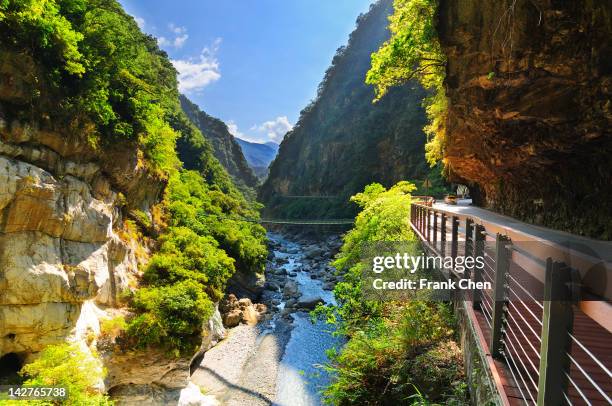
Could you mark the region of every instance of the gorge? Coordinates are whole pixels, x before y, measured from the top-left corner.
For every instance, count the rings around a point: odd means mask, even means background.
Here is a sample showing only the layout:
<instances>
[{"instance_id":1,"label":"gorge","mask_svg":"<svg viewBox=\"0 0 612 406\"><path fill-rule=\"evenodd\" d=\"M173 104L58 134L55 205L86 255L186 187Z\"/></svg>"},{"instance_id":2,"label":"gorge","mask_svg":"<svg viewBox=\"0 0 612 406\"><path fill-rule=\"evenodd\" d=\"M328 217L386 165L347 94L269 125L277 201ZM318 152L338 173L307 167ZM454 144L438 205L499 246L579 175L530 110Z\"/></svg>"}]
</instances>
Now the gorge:
<instances>
[{"instance_id":1,"label":"gorge","mask_svg":"<svg viewBox=\"0 0 612 406\"><path fill-rule=\"evenodd\" d=\"M0 385L14 384L67 386L71 395L61 402L70 405L144 404L207 405L432 404L484 404L497 396L478 353L484 346L470 341L469 311L462 313L448 301L375 301L363 294L363 250L383 241L421 241L423 255L431 227L444 244L464 232L464 241L504 241L505 227L540 226L605 246L612 235L611 192L612 2L521 0L488 1L378 0L359 16L345 46L339 47L312 100L280 143L248 142L231 134L241 134L194 102L198 92L185 92L177 62L178 45L143 32L143 23L115 0L0 0ZM509 216L503 226L483 230L453 193L464 184L476 209ZM216 78L216 54L206 47L197 58L182 60ZM595 283L606 270L605 259L588 273L582 286ZM459 204L447 215L428 195ZM576 300L576 315L584 310Z\"/></svg>"}]
</instances>

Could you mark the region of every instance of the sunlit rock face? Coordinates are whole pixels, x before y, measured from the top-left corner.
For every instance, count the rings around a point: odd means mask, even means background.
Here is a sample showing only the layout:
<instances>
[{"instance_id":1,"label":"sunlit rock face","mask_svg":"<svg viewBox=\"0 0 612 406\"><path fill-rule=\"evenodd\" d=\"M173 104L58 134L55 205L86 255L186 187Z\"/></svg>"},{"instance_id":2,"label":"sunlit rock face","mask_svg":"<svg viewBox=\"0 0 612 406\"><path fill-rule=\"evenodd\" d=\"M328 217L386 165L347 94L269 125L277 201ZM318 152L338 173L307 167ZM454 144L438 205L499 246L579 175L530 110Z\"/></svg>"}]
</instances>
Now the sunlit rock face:
<instances>
[{"instance_id":1,"label":"sunlit rock face","mask_svg":"<svg viewBox=\"0 0 612 406\"><path fill-rule=\"evenodd\" d=\"M118 294L128 287L128 275L136 271L136 261L131 247L119 238L113 228L119 225L121 215L116 204L117 195L99 166L91 162L76 162L62 156L50 146L50 140L59 141L60 137L31 130L24 136L23 127L17 124L11 126L5 124L0 133L0 355L11 352L30 354L39 351L46 345L63 341L72 331L80 315L81 304L90 298L103 305L114 305Z\"/></svg>"},{"instance_id":2,"label":"sunlit rock face","mask_svg":"<svg viewBox=\"0 0 612 406\"><path fill-rule=\"evenodd\" d=\"M471 0L462 2L441 0L438 26L443 49L448 59L446 87L450 108L446 160L455 180L468 182L480 186L484 203L501 212L533 222L581 234L608 239L612 237L612 220L608 203L611 199L612 169L610 163L612 144L612 3L579 1L503 1Z\"/></svg>"}]
</instances>

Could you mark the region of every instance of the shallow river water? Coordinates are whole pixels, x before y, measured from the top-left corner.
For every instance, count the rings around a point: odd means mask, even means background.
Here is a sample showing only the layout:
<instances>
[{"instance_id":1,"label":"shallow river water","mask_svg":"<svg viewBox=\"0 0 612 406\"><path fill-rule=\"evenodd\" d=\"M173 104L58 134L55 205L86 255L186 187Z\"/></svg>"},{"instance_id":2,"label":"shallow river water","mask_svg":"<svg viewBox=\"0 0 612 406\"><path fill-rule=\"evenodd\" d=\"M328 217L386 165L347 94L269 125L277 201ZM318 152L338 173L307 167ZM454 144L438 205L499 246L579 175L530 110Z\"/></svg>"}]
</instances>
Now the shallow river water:
<instances>
[{"instance_id":1,"label":"shallow river water","mask_svg":"<svg viewBox=\"0 0 612 406\"><path fill-rule=\"evenodd\" d=\"M321 388L327 381L327 377L323 369L316 366L327 362L326 350L338 344L338 339L332 336L329 325L321 322L312 323L308 314L303 312L292 313L294 327L282 358L277 378L277 385L276 404L284 406L308 406L321 404L319 392ZM304 254L299 244L285 240L280 235L272 234L268 237L282 244L280 249L274 251L275 256L281 258L287 258L289 262L282 266L289 272L297 272L297 276L288 278L296 281L301 294L308 297L320 297L327 303L334 303L333 295L331 291L324 290L322 282L311 278L307 270L302 270L302 261Z\"/></svg>"}]
</instances>

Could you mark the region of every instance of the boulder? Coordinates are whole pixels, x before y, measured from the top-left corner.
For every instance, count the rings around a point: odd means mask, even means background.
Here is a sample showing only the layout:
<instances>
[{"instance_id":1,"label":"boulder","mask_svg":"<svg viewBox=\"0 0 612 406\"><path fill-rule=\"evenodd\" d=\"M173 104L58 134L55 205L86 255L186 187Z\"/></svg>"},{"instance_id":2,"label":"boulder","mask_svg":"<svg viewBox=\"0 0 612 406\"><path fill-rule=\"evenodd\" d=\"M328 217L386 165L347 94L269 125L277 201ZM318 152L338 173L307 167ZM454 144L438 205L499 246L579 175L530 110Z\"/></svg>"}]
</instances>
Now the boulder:
<instances>
[{"instance_id":1,"label":"boulder","mask_svg":"<svg viewBox=\"0 0 612 406\"><path fill-rule=\"evenodd\" d=\"M236 303L238 303L238 307L242 310L253 305L252 301L248 298L242 298Z\"/></svg>"},{"instance_id":2,"label":"boulder","mask_svg":"<svg viewBox=\"0 0 612 406\"><path fill-rule=\"evenodd\" d=\"M228 328L234 327L236 326L242 321L243 317L243 313L242 311L238 309L234 309L223 315L223 324Z\"/></svg>"},{"instance_id":3,"label":"boulder","mask_svg":"<svg viewBox=\"0 0 612 406\"><path fill-rule=\"evenodd\" d=\"M289 297L297 294L299 290L296 282L292 280L288 280L285 284L283 288L283 295L289 296Z\"/></svg>"},{"instance_id":4,"label":"boulder","mask_svg":"<svg viewBox=\"0 0 612 406\"><path fill-rule=\"evenodd\" d=\"M297 303L297 307L300 308L309 310L313 310L319 303L324 303L323 299L321 297L317 296L301 296L298 301Z\"/></svg>"},{"instance_id":5,"label":"boulder","mask_svg":"<svg viewBox=\"0 0 612 406\"><path fill-rule=\"evenodd\" d=\"M330 291L334 289L335 285L333 282L327 282L322 285L323 289L326 290Z\"/></svg>"},{"instance_id":6,"label":"boulder","mask_svg":"<svg viewBox=\"0 0 612 406\"><path fill-rule=\"evenodd\" d=\"M241 310L241 322L242 322L249 325L253 325L257 324L260 318L260 314L257 311L253 305L250 305Z\"/></svg>"},{"instance_id":7,"label":"boulder","mask_svg":"<svg viewBox=\"0 0 612 406\"><path fill-rule=\"evenodd\" d=\"M264 286L265 291L266 290L273 291L277 292L279 289L279 285L276 283L271 281L267 281Z\"/></svg>"}]
</instances>

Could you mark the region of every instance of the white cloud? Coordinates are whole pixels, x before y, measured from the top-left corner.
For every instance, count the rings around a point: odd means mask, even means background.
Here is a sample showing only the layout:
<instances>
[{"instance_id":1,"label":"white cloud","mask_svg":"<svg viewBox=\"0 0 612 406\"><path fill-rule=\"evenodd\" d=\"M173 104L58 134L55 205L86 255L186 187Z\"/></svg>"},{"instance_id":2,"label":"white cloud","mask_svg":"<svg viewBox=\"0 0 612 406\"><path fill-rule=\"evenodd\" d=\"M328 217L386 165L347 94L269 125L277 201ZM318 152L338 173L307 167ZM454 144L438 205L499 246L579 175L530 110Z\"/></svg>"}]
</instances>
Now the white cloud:
<instances>
[{"instance_id":1,"label":"white cloud","mask_svg":"<svg viewBox=\"0 0 612 406\"><path fill-rule=\"evenodd\" d=\"M180 60L170 60L178 71L179 91L186 93L191 93L199 91L211 83L221 79L220 66L216 54L222 39L218 38L214 42L212 46L203 49L198 59L191 58Z\"/></svg>"},{"instance_id":2,"label":"white cloud","mask_svg":"<svg viewBox=\"0 0 612 406\"><path fill-rule=\"evenodd\" d=\"M289 121L287 116L279 116L273 120L267 121L260 125L252 127L252 129L261 133L265 133L270 140L275 142L280 143L284 137L285 134L293 128L293 125Z\"/></svg>"},{"instance_id":3,"label":"white cloud","mask_svg":"<svg viewBox=\"0 0 612 406\"><path fill-rule=\"evenodd\" d=\"M236 137L252 142L263 143L271 141L278 143L281 142L285 134L293 128L293 126L289 121L287 116L280 116L273 120L267 121L259 125L254 125L248 129L251 134L246 134L240 131L236 123L231 120L227 122L229 132Z\"/></svg>"},{"instance_id":4,"label":"white cloud","mask_svg":"<svg viewBox=\"0 0 612 406\"><path fill-rule=\"evenodd\" d=\"M241 132L239 130L237 124L233 121L231 120L226 123L228 128L228 131L235 137L241 138L242 139L246 139L247 136Z\"/></svg>"},{"instance_id":5,"label":"white cloud","mask_svg":"<svg viewBox=\"0 0 612 406\"><path fill-rule=\"evenodd\" d=\"M145 24L146 26L145 20L141 17L135 16L133 17L138 26L141 30L144 30Z\"/></svg>"},{"instance_id":6,"label":"white cloud","mask_svg":"<svg viewBox=\"0 0 612 406\"><path fill-rule=\"evenodd\" d=\"M185 43L189 37L187 33L187 29L181 26L177 26L172 23L168 24L168 28L171 33L171 39L165 36L161 36L157 39L159 47L168 47L181 48Z\"/></svg>"}]
</instances>

